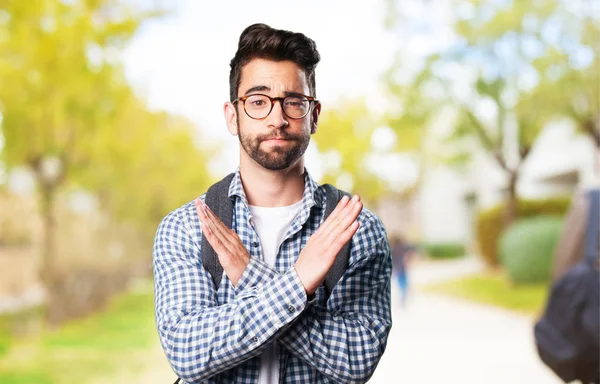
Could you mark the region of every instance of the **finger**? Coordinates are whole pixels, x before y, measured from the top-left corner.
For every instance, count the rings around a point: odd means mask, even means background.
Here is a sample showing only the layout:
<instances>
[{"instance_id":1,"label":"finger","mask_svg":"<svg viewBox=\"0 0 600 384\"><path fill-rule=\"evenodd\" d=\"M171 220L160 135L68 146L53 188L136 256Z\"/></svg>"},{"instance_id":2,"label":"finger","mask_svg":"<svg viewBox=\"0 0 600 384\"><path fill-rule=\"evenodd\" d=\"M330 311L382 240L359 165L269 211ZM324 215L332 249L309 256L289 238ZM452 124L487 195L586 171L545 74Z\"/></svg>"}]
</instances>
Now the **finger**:
<instances>
[{"instance_id":1,"label":"finger","mask_svg":"<svg viewBox=\"0 0 600 384\"><path fill-rule=\"evenodd\" d=\"M202 221L203 236L205 236L207 240L214 250L218 257L220 262L223 260L228 260L232 259L233 255L239 254L239 252L236 253L234 247L228 242L229 238L221 236L217 231L211 219L207 217L207 213L203 206L206 206L200 201L195 202L197 211Z\"/></svg>"},{"instance_id":2,"label":"finger","mask_svg":"<svg viewBox=\"0 0 600 384\"><path fill-rule=\"evenodd\" d=\"M350 241L358 229L360 225L358 221L353 221L344 232L338 236L331 242L328 244L332 244L326 249L325 253L331 257L335 257L340 251L348 241Z\"/></svg>"},{"instance_id":3,"label":"finger","mask_svg":"<svg viewBox=\"0 0 600 384\"><path fill-rule=\"evenodd\" d=\"M229 228L220 220L204 202L199 202L201 203L201 207L204 212L206 216L210 221L214 229L216 229L216 230L224 235L228 232Z\"/></svg>"},{"instance_id":4,"label":"finger","mask_svg":"<svg viewBox=\"0 0 600 384\"><path fill-rule=\"evenodd\" d=\"M223 239L215 225L212 219L208 215L207 211L206 206L201 199L196 199L195 203L197 212L203 225L204 230L210 230L213 236L218 239L223 243Z\"/></svg>"},{"instance_id":5,"label":"finger","mask_svg":"<svg viewBox=\"0 0 600 384\"><path fill-rule=\"evenodd\" d=\"M197 214L201 222L204 222L208 220L204 211L201 204L202 203L200 198L198 198L194 200L194 203Z\"/></svg>"},{"instance_id":6,"label":"finger","mask_svg":"<svg viewBox=\"0 0 600 384\"><path fill-rule=\"evenodd\" d=\"M329 216L323 223L318 230L323 232L328 230L337 219L338 216L342 211L348 204L350 200L349 196L344 195L337 205L335 209L333 210Z\"/></svg>"},{"instance_id":7,"label":"finger","mask_svg":"<svg viewBox=\"0 0 600 384\"><path fill-rule=\"evenodd\" d=\"M358 214L362 208L362 204L358 195L355 195L341 211L337 215L328 228L329 231L333 233L337 236L342 232L357 218Z\"/></svg>"},{"instance_id":8,"label":"finger","mask_svg":"<svg viewBox=\"0 0 600 384\"><path fill-rule=\"evenodd\" d=\"M229 250L233 252L237 247L239 251L238 241L240 244L241 241L235 232L226 226L212 211L204 202L200 201L200 208L207 219L208 224L214 234L223 244Z\"/></svg>"},{"instance_id":9,"label":"finger","mask_svg":"<svg viewBox=\"0 0 600 384\"><path fill-rule=\"evenodd\" d=\"M229 255L229 250L224 245L221 241L214 233L209 225L204 225L202 234L207 240L214 250L218 256L224 256Z\"/></svg>"},{"instance_id":10,"label":"finger","mask_svg":"<svg viewBox=\"0 0 600 384\"><path fill-rule=\"evenodd\" d=\"M219 218L215 216L211 209L203 202L199 200L199 207L203 217L206 217L209 230L209 238L207 238L211 244L215 243L220 248L213 247L219 258L220 262L222 262L224 256L227 260L239 259L241 257L249 258L248 250L244 245L236 232L225 225Z\"/></svg>"},{"instance_id":11,"label":"finger","mask_svg":"<svg viewBox=\"0 0 600 384\"><path fill-rule=\"evenodd\" d=\"M348 210L355 204L356 200L356 196L352 197L344 196L346 199L346 203L342 205L343 204L338 204L338 207L336 207L335 216L333 212L328 219L331 219L314 234L316 235L316 241L323 241L328 245L346 228L340 228L340 224L344 217L348 215Z\"/></svg>"},{"instance_id":12,"label":"finger","mask_svg":"<svg viewBox=\"0 0 600 384\"><path fill-rule=\"evenodd\" d=\"M354 222L356 222L359 215L361 211L363 206L358 197L356 197L352 203L352 205L349 205L341 214L336 226L331 228L329 232L322 235L325 241L329 243L335 242Z\"/></svg>"}]
</instances>

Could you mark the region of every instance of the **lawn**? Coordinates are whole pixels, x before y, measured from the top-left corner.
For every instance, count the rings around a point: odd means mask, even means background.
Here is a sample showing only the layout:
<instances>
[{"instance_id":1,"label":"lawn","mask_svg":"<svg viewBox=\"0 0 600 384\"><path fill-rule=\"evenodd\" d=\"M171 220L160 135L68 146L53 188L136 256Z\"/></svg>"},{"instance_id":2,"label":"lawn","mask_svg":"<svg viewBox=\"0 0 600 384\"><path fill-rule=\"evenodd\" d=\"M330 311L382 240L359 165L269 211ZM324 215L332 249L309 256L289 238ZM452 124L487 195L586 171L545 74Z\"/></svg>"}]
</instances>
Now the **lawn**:
<instances>
[{"instance_id":1,"label":"lawn","mask_svg":"<svg viewBox=\"0 0 600 384\"><path fill-rule=\"evenodd\" d=\"M65 384L86 383L106 377L106 383L110 382L109 377L126 366L132 369L143 366L143 352L156 342L157 336L153 320L153 297L151 287L143 286L145 288L123 294L114 298L103 312L91 315L86 318L71 322L54 331L46 333L33 339L13 341L0 357L0 384ZM7 343L5 333L0 338L0 345Z\"/></svg>"},{"instance_id":2,"label":"lawn","mask_svg":"<svg viewBox=\"0 0 600 384\"><path fill-rule=\"evenodd\" d=\"M427 286L423 288L425 292L438 293L504 308L528 315L535 316L541 313L544 307L548 292L548 284L522 285L513 285L504 274L496 272L485 272L479 274L461 278L456 280L444 282Z\"/></svg>"}]
</instances>

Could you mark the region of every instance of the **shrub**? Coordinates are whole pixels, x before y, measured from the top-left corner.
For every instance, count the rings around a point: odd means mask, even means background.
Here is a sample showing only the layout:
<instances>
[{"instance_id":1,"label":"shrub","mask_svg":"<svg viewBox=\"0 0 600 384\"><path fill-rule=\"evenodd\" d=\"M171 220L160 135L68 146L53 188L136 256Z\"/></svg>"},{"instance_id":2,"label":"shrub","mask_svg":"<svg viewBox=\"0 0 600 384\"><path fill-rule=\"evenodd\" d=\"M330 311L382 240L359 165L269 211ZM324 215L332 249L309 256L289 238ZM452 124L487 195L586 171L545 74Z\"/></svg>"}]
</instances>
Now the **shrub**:
<instances>
[{"instance_id":1,"label":"shrub","mask_svg":"<svg viewBox=\"0 0 600 384\"><path fill-rule=\"evenodd\" d=\"M504 215L505 205L501 204L489 209L481 211L476 218L475 229L478 252L488 265L495 266L500 263L497 256L498 240L504 227ZM567 212L570 204L570 198L553 198L542 200L521 200L518 203L517 216L518 219L543 215L562 216Z\"/></svg>"},{"instance_id":2,"label":"shrub","mask_svg":"<svg viewBox=\"0 0 600 384\"><path fill-rule=\"evenodd\" d=\"M431 243L429 244L424 244L420 247L426 252L426 254L430 257L434 259L448 259L457 258L465 255L465 249L464 245L456 243Z\"/></svg>"},{"instance_id":3,"label":"shrub","mask_svg":"<svg viewBox=\"0 0 600 384\"><path fill-rule=\"evenodd\" d=\"M498 253L510 279L515 283L530 283L545 282L550 280L554 250L562 229L562 219L552 216L539 216L534 218L521 219L510 226L502 235L499 242Z\"/></svg>"}]
</instances>

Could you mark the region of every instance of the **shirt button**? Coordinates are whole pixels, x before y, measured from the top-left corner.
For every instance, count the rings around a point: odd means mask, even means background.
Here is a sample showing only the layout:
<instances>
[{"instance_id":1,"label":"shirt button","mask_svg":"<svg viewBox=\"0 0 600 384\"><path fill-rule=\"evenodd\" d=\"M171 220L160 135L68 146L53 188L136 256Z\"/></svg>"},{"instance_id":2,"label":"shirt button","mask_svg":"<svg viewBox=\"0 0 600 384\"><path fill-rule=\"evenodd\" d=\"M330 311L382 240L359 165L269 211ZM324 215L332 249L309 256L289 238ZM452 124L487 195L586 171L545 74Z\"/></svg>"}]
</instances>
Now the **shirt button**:
<instances>
[{"instance_id":1,"label":"shirt button","mask_svg":"<svg viewBox=\"0 0 600 384\"><path fill-rule=\"evenodd\" d=\"M251 340L252 343L256 343L258 342L258 338L256 337L252 337Z\"/></svg>"},{"instance_id":2,"label":"shirt button","mask_svg":"<svg viewBox=\"0 0 600 384\"><path fill-rule=\"evenodd\" d=\"M258 241L257 243L256 241L252 243L253 247L256 247L254 248L258 247L259 243L258 245Z\"/></svg>"},{"instance_id":3,"label":"shirt button","mask_svg":"<svg viewBox=\"0 0 600 384\"><path fill-rule=\"evenodd\" d=\"M288 307L288 311L291 313L294 313L295 311L295 307L293 305L289 305Z\"/></svg>"}]
</instances>

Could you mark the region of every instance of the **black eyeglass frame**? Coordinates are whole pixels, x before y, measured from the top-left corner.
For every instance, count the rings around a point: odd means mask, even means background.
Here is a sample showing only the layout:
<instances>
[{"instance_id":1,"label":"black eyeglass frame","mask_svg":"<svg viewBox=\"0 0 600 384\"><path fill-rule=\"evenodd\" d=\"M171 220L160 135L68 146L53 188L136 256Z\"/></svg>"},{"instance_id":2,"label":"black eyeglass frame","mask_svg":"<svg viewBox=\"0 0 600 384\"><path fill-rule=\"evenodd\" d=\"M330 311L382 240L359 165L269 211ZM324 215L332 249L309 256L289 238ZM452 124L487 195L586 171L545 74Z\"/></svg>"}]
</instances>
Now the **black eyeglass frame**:
<instances>
[{"instance_id":1,"label":"black eyeglass frame","mask_svg":"<svg viewBox=\"0 0 600 384\"><path fill-rule=\"evenodd\" d=\"M267 118L270 114L275 105L275 101L279 101L283 112L287 117L291 119L298 120L302 119L308 115L315 104L320 102L316 98L302 94L293 94L283 97L271 97L265 94L256 93L258 94L254 94L246 95L232 101L232 105L240 101L243 103L243 109L247 116L255 120L263 120ZM256 118L250 115L246 109L245 105L245 101L252 96L263 96L269 99L271 103L271 107L268 112L264 117L260 118ZM303 97L307 99L309 103L309 107L304 115L300 117L293 117L288 115L285 110L284 105L284 100L288 97Z\"/></svg>"}]
</instances>

